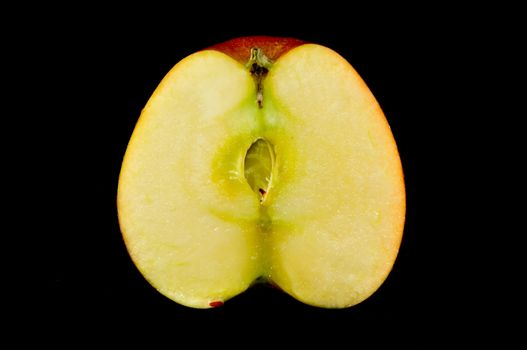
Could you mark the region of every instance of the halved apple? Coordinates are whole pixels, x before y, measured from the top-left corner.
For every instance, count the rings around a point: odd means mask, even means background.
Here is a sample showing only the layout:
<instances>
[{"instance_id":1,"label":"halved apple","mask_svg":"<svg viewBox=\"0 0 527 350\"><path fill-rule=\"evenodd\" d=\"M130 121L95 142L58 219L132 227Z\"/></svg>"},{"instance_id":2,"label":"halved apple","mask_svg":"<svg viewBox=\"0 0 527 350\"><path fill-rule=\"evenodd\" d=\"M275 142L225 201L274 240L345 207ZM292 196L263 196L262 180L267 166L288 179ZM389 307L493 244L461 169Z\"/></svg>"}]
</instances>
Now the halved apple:
<instances>
[{"instance_id":1,"label":"halved apple","mask_svg":"<svg viewBox=\"0 0 527 350\"><path fill-rule=\"evenodd\" d=\"M196 53L180 61L162 81L145 107L135 129L124 158L119 182L118 199L119 220L126 245L135 264L148 281L161 293L180 304L197 308L213 307L244 291L257 279L270 281L305 304L329 308L343 308L359 303L371 295L383 282L392 268L402 237L405 213L405 193L402 169L396 145L388 124L375 98L350 64L335 52L325 47L292 39L261 37L240 38Z\"/></svg>"}]
</instances>

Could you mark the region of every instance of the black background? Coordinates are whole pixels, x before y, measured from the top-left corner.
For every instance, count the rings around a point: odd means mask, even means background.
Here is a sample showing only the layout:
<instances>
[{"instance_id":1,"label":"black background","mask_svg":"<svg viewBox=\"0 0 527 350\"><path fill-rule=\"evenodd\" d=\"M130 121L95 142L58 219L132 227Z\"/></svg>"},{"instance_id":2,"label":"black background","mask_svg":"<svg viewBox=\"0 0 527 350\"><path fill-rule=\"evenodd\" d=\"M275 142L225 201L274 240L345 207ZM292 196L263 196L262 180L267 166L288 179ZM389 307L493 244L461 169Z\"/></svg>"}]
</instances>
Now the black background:
<instances>
[{"instance_id":1,"label":"black background","mask_svg":"<svg viewBox=\"0 0 527 350\"><path fill-rule=\"evenodd\" d=\"M47 69L38 72L43 91L42 104L53 116L44 126L54 131L42 147L47 157L42 163L42 168L57 170L44 173L47 183L45 196L60 204L43 221L54 232L46 241L46 263L39 266L44 276L45 307L49 325L73 325L94 317L98 324L133 324L138 327L161 323L170 328L193 326L216 328L241 324L259 327L271 324L277 329L299 324L328 329L347 328L365 321L403 327L402 337L424 330L450 310L450 286L457 277L446 273L451 264L444 256L454 259L457 253L445 242L457 234L448 229L448 223L460 213L452 206L447 209L444 191L456 176L454 159L447 157L459 135L450 127L458 118L449 105L459 97L455 88L445 90L453 71L466 64L459 50L464 44L443 30L436 30L440 22L425 16L410 20L394 18L380 26L380 18L370 15L359 26L346 17L333 21L331 16L322 19L330 25L311 20L249 21L238 24L204 20L184 24L177 21L185 15L179 12L177 19L150 18L148 25L136 17L114 24L115 17L102 17L79 23L73 18L54 30L33 33L33 39L47 42L47 52L39 52ZM383 108L398 145L404 169L407 194L407 220L400 252L389 278L372 297L351 309L327 310L307 306L272 288L257 286L230 300L221 309L195 310L178 305L155 291L144 279L131 262L120 234L115 203L119 171L129 138L142 109L159 82L175 63L193 52L232 38L247 35L268 35L294 37L332 48L348 60L364 79ZM75 32L71 36L63 34L69 28Z\"/></svg>"}]
</instances>

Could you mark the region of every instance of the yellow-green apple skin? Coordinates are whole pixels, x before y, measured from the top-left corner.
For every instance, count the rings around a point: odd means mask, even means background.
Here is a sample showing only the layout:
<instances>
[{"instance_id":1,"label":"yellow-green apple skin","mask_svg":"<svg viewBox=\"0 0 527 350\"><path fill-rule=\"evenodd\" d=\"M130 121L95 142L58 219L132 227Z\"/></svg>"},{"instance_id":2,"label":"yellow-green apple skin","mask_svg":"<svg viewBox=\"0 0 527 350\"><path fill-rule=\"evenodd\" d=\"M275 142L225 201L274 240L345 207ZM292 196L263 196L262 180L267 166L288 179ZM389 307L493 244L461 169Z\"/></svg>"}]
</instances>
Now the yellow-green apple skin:
<instances>
[{"instance_id":1,"label":"yellow-green apple skin","mask_svg":"<svg viewBox=\"0 0 527 350\"><path fill-rule=\"evenodd\" d=\"M143 110L129 143L120 172L117 200L120 226L129 254L144 277L162 294L180 304L196 308L215 307L246 290L257 279L273 283L295 298L309 305L328 308L344 308L360 303L376 291L392 269L402 238L405 214L405 188L399 154L389 126L378 103L362 79L347 61L329 48L292 39L265 37L250 37L236 39L190 55L176 64L159 85Z\"/></svg>"}]
</instances>

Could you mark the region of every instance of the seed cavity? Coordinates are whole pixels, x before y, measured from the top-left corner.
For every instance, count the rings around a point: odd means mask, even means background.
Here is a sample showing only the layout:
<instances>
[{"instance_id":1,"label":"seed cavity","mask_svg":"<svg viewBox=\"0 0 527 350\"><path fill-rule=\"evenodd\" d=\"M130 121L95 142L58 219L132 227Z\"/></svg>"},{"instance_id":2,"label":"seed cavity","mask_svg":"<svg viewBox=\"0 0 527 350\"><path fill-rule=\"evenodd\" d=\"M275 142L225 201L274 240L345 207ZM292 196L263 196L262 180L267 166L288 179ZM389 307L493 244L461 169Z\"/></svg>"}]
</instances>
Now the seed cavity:
<instances>
[{"instance_id":1,"label":"seed cavity","mask_svg":"<svg viewBox=\"0 0 527 350\"><path fill-rule=\"evenodd\" d=\"M266 199L272 186L272 177L275 158L273 147L266 139L259 138L248 148L244 161L244 174L247 182L251 188L258 196L262 204Z\"/></svg>"}]
</instances>

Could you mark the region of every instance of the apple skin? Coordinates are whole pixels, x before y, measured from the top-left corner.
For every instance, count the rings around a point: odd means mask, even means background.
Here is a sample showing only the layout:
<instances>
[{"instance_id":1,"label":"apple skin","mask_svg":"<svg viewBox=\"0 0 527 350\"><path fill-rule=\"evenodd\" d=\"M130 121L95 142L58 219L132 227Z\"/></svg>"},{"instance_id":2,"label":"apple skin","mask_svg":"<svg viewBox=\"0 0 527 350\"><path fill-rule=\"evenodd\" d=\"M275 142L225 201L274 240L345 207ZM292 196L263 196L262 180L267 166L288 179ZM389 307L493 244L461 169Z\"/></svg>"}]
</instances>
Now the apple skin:
<instances>
[{"instance_id":1,"label":"apple skin","mask_svg":"<svg viewBox=\"0 0 527 350\"><path fill-rule=\"evenodd\" d=\"M219 51L231 57L237 61L245 65L249 61L251 48L257 47L261 49L270 60L275 61L281 56L296 47L307 43L307 42L293 38L288 38L265 36L252 36L248 37L242 37L233 39L207 48Z\"/></svg>"}]
</instances>

